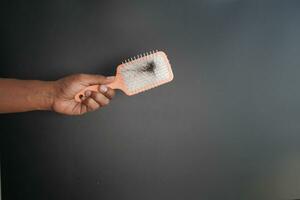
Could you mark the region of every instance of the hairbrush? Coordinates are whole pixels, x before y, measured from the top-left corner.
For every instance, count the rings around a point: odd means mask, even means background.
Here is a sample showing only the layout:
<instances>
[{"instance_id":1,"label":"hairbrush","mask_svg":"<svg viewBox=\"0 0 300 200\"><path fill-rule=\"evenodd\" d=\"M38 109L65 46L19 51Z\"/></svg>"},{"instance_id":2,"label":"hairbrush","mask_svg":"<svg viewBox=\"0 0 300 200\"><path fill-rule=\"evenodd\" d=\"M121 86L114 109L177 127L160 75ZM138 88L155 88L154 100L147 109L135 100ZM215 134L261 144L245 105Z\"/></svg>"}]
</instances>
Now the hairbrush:
<instances>
[{"instance_id":1,"label":"hairbrush","mask_svg":"<svg viewBox=\"0 0 300 200\"><path fill-rule=\"evenodd\" d=\"M119 89L129 96L134 95L161 85L166 83L172 81L173 77L173 73L168 59L166 54L162 51L157 51L157 50L141 54L132 58L126 60L121 64L117 67L116 74L114 82L107 85L109 87L113 89ZM85 96L85 91L89 90L92 91L99 91L99 85L93 85L87 87L81 91L74 97L77 102L81 102L81 98Z\"/></svg>"}]
</instances>

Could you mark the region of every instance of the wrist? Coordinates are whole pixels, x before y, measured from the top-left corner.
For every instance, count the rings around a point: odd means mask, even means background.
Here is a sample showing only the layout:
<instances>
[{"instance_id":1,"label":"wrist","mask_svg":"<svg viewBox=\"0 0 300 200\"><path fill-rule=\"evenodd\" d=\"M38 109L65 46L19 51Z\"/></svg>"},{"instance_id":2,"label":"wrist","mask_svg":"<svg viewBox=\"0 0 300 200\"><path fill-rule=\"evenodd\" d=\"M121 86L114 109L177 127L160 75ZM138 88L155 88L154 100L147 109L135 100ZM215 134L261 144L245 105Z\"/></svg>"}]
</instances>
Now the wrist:
<instances>
[{"instance_id":1,"label":"wrist","mask_svg":"<svg viewBox=\"0 0 300 200\"><path fill-rule=\"evenodd\" d=\"M54 103L56 92L55 81L34 81L33 85L34 85L32 89L33 91L27 98L31 105L33 105L35 111L36 110L52 110L52 107Z\"/></svg>"}]
</instances>

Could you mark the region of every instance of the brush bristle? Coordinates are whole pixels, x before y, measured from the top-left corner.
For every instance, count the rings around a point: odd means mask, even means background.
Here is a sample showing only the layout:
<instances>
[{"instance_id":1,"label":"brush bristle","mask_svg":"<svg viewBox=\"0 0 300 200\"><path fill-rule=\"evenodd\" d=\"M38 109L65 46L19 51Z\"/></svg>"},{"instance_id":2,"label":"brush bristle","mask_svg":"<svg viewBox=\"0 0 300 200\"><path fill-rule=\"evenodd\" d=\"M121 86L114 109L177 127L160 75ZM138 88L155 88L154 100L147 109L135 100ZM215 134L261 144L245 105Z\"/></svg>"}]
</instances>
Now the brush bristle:
<instances>
[{"instance_id":1,"label":"brush bristle","mask_svg":"<svg viewBox=\"0 0 300 200\"><path fill-rule=\"evenodd\" d=\"M128 62L124 64L124 66L120 71L129 94L133 94L141 92L152 88L162 84L171 78L172 74L170 74L170 65L163 52L152 52L144 56Z\"/></svg>"}]
</instances>

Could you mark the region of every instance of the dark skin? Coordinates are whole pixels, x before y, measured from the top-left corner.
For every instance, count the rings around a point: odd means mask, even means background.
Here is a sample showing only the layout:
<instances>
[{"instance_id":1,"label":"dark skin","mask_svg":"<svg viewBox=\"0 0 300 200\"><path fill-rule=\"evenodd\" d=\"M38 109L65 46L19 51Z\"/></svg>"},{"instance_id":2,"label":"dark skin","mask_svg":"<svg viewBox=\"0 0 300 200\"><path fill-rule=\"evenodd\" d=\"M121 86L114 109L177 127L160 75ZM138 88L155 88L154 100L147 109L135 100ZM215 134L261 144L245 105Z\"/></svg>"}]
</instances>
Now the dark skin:
<instances>
[{"instance_id":1,"label":"dark skin","mask_svg":"<svg viewBox=\"0 0 300 200\"><path fill-rule=\"evenodd\" d=\"M25 80L9 79L0 79L0 113L23 112L37 110L48 110L67 115L80 115L88 112L93 111L108 105L110 101L115 95L115 91L105 85L114 81L114 77L105 77L100 75L78 74L65 77L61 79L54 81ZM84 97L82 97L82 102L75 102L74 96L89 85L99 85L99 92L90 91L86 91Z\"/></svg>"}]
</instances>

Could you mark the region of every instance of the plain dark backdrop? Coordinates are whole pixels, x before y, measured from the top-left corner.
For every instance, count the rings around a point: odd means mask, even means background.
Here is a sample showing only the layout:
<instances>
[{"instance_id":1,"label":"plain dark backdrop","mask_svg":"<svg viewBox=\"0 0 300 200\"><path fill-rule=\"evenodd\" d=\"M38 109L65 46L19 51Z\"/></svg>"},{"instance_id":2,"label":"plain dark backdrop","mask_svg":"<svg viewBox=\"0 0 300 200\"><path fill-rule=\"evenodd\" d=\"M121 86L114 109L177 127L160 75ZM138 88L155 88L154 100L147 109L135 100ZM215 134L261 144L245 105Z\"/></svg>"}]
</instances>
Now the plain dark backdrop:
<instances>
[{"instance_id":1,"label":"plain dark backdrop","mask_svg":"<svg viewBox=\"0 0 300 200\"><path fill-rule=\"evenodd\" d=\"M222 199L235 200L291 199L300 198L300 95L299 91L300 81L300 1L274 1L196 0L176 1L158 0L114 1L61 0L29 1L1 1L0 7L1 25L1 43L0 77L52 80L74 73L97 73L112 76L116 65L126 58L153 49L160 49L166 51L173 67L175 79L172 83L129 98L119 92L109 107L80 117L64 116L49 112L34 112L0 115L2 188L3 200L61 200L65 199L116 200L183 200L217 200Z\"/></svg>"}]
</instances>

